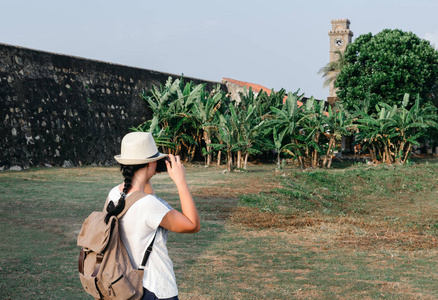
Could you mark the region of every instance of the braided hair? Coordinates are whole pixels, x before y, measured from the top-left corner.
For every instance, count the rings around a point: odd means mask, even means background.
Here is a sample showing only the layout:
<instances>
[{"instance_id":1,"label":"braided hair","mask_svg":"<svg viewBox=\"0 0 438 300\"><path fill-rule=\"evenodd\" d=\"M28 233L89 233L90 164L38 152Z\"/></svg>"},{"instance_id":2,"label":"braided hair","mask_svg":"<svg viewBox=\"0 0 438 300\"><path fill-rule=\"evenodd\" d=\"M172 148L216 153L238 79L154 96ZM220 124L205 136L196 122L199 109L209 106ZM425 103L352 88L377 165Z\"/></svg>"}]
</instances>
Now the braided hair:
<instances>
[{"instance_id":1,"label":"braided hair","mask_svg":"<svg viewBox=\"0 0 438 300\"><path fill-rule=\"evenodd\" d=\"M132 178L137 170L142 169L149 164L131 165L125 165L121 164L120 169L124 178L124 188L120 198L116 206L115 206L113 201L109 202L106 209L107 213L105 219L106 225L111 217L111 216L116 215L116 216L124 210L125 204L126 195L128 194L131 188Z\"/></svg>"}]
</instances>

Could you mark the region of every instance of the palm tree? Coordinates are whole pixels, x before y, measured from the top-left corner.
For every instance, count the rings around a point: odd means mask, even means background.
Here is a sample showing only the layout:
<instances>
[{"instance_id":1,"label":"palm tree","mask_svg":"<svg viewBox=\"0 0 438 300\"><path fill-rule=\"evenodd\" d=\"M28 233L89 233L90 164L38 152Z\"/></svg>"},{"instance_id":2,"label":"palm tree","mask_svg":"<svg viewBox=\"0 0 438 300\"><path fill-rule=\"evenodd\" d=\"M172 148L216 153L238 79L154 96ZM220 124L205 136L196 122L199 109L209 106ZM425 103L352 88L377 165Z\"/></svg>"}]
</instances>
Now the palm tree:
<instances>
[{"instance_id":1,"label":"palm tree","mask_svg":"<svg viewBox=\"0 0 438 300\"><path fill-rule=\"evenodd\" d=\"M332 62L330 62L325 66L319 70L318 74L322 74L322 76L324 79L323 87L326 87L335 82L343 66L347 63L345 59L344 53L338 49L335 51L335 55L336 53L338 59Z\"/></svg>"}]
</instances>

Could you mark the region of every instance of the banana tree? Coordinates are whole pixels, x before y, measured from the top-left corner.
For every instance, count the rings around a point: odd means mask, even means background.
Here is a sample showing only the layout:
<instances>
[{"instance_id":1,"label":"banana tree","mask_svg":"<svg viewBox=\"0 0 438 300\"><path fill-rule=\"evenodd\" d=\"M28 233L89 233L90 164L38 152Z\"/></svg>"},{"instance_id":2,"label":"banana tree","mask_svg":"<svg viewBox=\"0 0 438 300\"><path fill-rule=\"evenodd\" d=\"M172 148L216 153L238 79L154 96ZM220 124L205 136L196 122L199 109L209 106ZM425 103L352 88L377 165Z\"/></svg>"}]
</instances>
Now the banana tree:
<instances>
[{"instance_id":1,"label":"banana tree","mask_svg":"<svg viewBox=\"0 0 438 300\"><path fill-rule=\"evenodd\" d=\"M283 140L285 136L288 131L288 129L286 128L279 132L277 127L274 127L273 130L273 139L274 145L277 155L277 169L279 170L281 167L281 153L283 146Z\"/></svg>"},{"instance_id":2,"label":"banana tree","mask_svg":"<svg viewBox=\"0 0 438 300\"><path fill-rule=\"evenodd\" d=\"M225 96L224 92L220 90L218 85L210 94L204 88L200 93L200 97L193 104L191 113L196 120L198 128L202 128L202 138L206 146L206 148L203 152L206 158L206 166L209 166L211 164L212 156L212 132L217 129L214 120L221 105L222 101Z\"/></svg>"},{"instance_id":3,"label":"banana tree","mask_svg":"<svg viewBox=\"0 0 438 300\"><path fill-rule=\"evenodd\" d=\"M153 118L135 128L135 130L151 132L157 140L159 140L162 146L168 146L165 152L181 155L186 160L192 160L195 154L196 149L200 141L200 131L197 120L191 112L194 105L198 102L205 87L203 84L195 85L190 82L184 84L183 80L176 79L174 82L170 76L164 86L154 86L148 93L144 92L140 95L152 110L153 114Z\"/></svg>"},{"instance_id":4,"label":"banana tree","mask_svg":"<svg viewBox=\"0 0 438 300\"><path fill-rule=\"evenodd\" d=\"M322 167L330 168L334 152L335 151L339 141L344 137L350 135L350 130L353 129L352 122L352 118L346 115L344 111L337 106L333 109L329 105L327 115L324 120L325 124L323 133L328 141L325 154L323 156Z\"/></svg>"},{"instance_id":5,"label":"banana tree","mask_svg":"<svg viewBox=\"0 0 438 300\"><path fill-rule=\"evenodd\" d=\"M200 133L201 131L199 126L198 119L192 112L193 107L200 101L201 93L206 89L204 84L195 85L191 82L185 84L183 88L177 89L177 97L170 105L169 109L173 114L173 134L175 143L178 145L176 154L181 155L185 160L192 161L194 158L197 147L200 145Z\"/></svg>"},{"instance_id":6,"label":"banana tree","mask_svg":"<svg viewBox=\"0 0 438 300\"><path fill-rule=\"evenodd\" d=\"M252 104L248 105L246 110L240 109L236 115L238 122L238 126L236 129L237 131L239 148L237 152L237 168L242 167L242 161L243 163L243 169L247 170L247 164L249 155L259 154L262 152L258 149L258 145L263 142L263 138L262 129L263 122L260 118L256 116L256 106Z\"/></svg>"},{"instance_id":7,"label":"banana tree","mask_svg":"<svg viewBox=\"0 0 438 300\"><path fill-rule=\"evenodd\" d=\"M296 139L302 142L302 148L300 152L300 162L304 168L308 166L315 168L319 167L320 155L325 152L324 150L325 141L322 140L324 136L326 121L324 110L324 105L317 101L313 98L308 99L301 112L301 117L297 122L300 129Z\"/></svg>"},{"instance_id":8,"label":"banana tree","mask_svg":"<svg viewBox=\"0 0 438 300\"><path fill-rule=\"evenodd\" d=\"M178 79L172 82L172 78L170 76L163 87L163 85L156 86L154 85L151 90L147 92L143 91L139 96L146 101L153 113L153 118L145 123L138 126L138 129L144 129L154 131L156 126L160 126L161 128L166 129L169 125L170 120L172 117L172 112L169 108L171 104L175 98L180 85L180 80Z\"/></svg>"},{"instance_id":9,"label":"banana tree","mask_svg":"<svg viewBox=\"0 0 438 300\"><path fill-rule=\"evenodd\" d=\"M373 161L379 163L394 164L392 163L404 164L409 158L411 151L412 145L419 145L418 140L427 133L427 131L434 128L438 128L436 108L432 106L428 106L420 107L420 98L417 96L415 103L408 111L407 107L409 103L409 95L405 94L401 107L394 106L390 106L385 103L379 103L376 107L377 114L369 114L356 106L356 109L360 117L357 121L358 133L355 138L369 149Z\"/></svg>"},{"instance_id":10,"label":"banana tree","mask_svg":"<svg viewBox=\"0 0 438 300\"><path fill-rule=\"evenodd\" d=\"M390 131L391 136L396 137L396 141L394 144L394 151L395 155L394 160L395 163L405 163L411 152L412 145L418 144L418 139L424 136L426 136L429 131L438 129L437 120L438 122L437 108L431 105L426 105L420 106L420 98L418 94L414 104L408 111L407 109L409 101L409 94L405 94L402 106L392 118L388 122L388 128Z\"/></svg>"},{"instance_id":11,"label":"banana tree","mask_svg":"<svg viewBox=\"0 0 438 300\"><path fill-rule=\"evenodd\" d=\"M298 92L292 93L290 92L281 108L273 106L271 107L271 111L274 118L271 120L267 120L264 126L267 130L271 132L275 149L277 153L277 168L280 168L281 164L281 152L285 152L296 158L296 143L290 143L285 145L284 142L285 137L289 137L289 139L293 139L293 137L297 135L297 124L300 114L300 110L298 107L298 101L302 100L303 96L298 96Z\"/></svg>"},{"instance_id":12,"label":"banana tree","mask_svg":"<svg viewBox=\"0 0 438 300\"><path fill-rule=\"evenodd\" d=\"M237 152L237 166L240 167L240 164L243 164L243 169L246 169L249 155L260 154L264 151L268 151L272 149L270 139L272 139L272 127L267 130L268 120L272 118L272 114L271 107L280 108L283 106L283 101L285 93L284 88L278 92L271 90L270 94L264 91L260 91L257 95L253 94L251 87L248 92L240 93L241 102L237 106L237 117L239 121L239 128L237 129L239 132L239 142L240 148Z\"/></svg>"},{"instance_id":13,"label":"banana tree","mask_svg":"<svg viewBox=\"0 0 438 300\"><path fill-rule=\"evenodd\" d=\"M321 154L324 153L325 145L324 135L326 124L324 105L320 103L313 98L308 99L305 105L298 108L297 102L303 98L298 96L297 93L293 94L289 93L288 97L282 109L271 108L276 117L274 122L277 126L277 130L275 131L274 142L278 151L282 151L288 153L294 157L302 168L312 167L314 168L319 167ZM278 149L281 141L286 136L292 141ZM277 163L280 164L279 156Z\"/></svg>"},{"instance_id":14,"label":"banana tree","mask_svg":"<svg viewBox=\"0 0 438 300\"><path fill-rule=\"evenodd\" d=\"M219 117L218 132L218 138L220 142L219 144L211 144L216 150L220 150L224 149L227 154L227 169L230 173L233 168L233 158L232 154L235 150L239 148L238 141L238 137L236 133L236 120L233 114L221 114ZM233 106L230 106L230 110L233 111L234 110Z\"/></svg>"},{"instance_id":15,"label":"banana tree","mask_svg":"<svg viewBox=\"0 0 438 300\"><path fill-rule=\"evenodd\" d=\"M254 108L254 117L260 119L256 121L258 122L267 117L271 112L271 107L281 108L283 105L286 91L283 89L277 92L271 90L269 94L264 90L260 91L256 96L251 89L251 87L247 93L246 89L243 93L240 93L241 102L238 104L241 109L247 110L251 104Z\"/></svg>"},{"instance_id":16,"label":"banana tree","mask_svg":"<svg viewBox=\"0 0 438 300\"><path fill-rule=\"evenodd\" d=\"M155 84L148 92L144 91L139 96L146 101L148 106L152 110L153 118L135 127L130 129L134 131L151 132L156 140L157 141L157 145L162 147L162 151L166 153L170 153L176 149L176 144L173 140L172 126L173 111L169 109L170 105L177 97L177 92L180 87L181 83L179 79L173 80L170 76L164 85L155 86Z\"/></svg>"}]
</instances>

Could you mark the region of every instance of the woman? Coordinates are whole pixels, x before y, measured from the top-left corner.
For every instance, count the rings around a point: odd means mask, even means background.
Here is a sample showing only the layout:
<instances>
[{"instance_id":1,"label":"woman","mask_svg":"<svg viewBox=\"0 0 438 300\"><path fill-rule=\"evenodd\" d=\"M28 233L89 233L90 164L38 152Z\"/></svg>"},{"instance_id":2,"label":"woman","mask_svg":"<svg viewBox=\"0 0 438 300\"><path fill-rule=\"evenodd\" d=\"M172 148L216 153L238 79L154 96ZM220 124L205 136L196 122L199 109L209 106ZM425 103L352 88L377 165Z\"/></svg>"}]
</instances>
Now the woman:
<instances>
[{"instance_id":1,"label":"woman","mask_svg":"<svg viewBox=\"0 0 438 300\"><path fill-rule=\"evenodd\" d=\"M126 197L131 193L138 190L144 191L148 195L134 203L120 220L120 226L121 238L126 248L134 268L138 268L148 245L154 240L153 248L146 265L143 278L144 295L142 299L177 299L178 292L172 263L168 255L166 244L168 230L180 233L194 233L200 230L200 219L194 202L186 182L185 169L178 156L159 153L151 133L135 132L128 134L122 139L121 154L114 157L121 165L121 169L124 179L123 183L115 187L109 192L107 210L107 220L111 215L116 215L123 210ZM174 209L168 204L156 196L150 181L152 177L156 174L157 162L162 163L164 159L167 171L177 188L181 204L182 213Z\"/></svg>"}]
</instances>

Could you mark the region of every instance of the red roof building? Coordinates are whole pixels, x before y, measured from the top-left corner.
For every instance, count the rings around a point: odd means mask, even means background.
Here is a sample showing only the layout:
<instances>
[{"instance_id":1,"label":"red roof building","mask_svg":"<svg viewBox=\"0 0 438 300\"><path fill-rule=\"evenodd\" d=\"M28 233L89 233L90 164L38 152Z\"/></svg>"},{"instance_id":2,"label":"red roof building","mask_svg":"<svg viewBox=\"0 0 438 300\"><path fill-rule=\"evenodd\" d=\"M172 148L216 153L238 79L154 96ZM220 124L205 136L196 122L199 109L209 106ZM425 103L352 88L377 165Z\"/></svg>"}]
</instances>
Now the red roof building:
<instances>
[{"instance_id":1,"label":"red roof building","mask_svg":"<svg viewBox=\"0 0 438 300\"><path fill-rule=\"evenodd\" d=\"M252 91L256 94L260 93L260 91L264 91L269 95L270 95L272 90L265 87L261 85L250 83L229 78L222 78L222 83L226 85L228 90L231 95L231 99L235 100L239 102L240 101L240 97L239 92L244 92L244 88L246 88L246 90L252 89ZM300 107L304 104L300 101L297 102L299 108ZM287 97L287 95L286 94L283 100L284 102Z\"/></svg>"}]
</instances>

